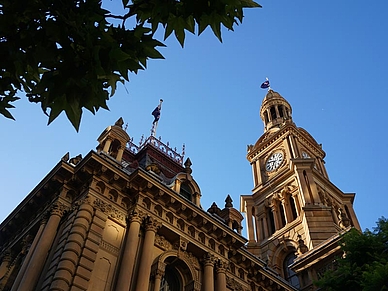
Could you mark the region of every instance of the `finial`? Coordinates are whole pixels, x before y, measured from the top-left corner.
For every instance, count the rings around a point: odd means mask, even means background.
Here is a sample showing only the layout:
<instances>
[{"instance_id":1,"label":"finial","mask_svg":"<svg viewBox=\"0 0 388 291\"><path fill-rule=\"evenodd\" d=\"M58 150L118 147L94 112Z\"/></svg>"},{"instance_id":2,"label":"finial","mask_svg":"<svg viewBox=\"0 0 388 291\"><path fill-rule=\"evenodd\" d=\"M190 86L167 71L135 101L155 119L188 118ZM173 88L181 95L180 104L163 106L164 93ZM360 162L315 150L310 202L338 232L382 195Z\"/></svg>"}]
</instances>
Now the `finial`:
<instances>
[{"instance_id":1,"label":"finial","mask_svg":"<svg viewBox=\"0 0 388 291\"><path fill-rule=\"evenodd\" d=\"M219 215L221 214L221 210L214 201L211 206L207 211L208 212L212 214L216 214Z\"/></svg>"},{"instance_id":2,"label":"finial","mask_svg":"<svg viewBox=\"0 0 388 291\"><path fill-rule=\"evenodd\" d=\"M118 126L122 128L122 126L124 123L123 119L122 118L121 116L115 123L115 126Z\"/></svg>"},{"instance_id":3,"label":"finial","mask_svg":"<svg viewBox=\"0 0 388 291\"><path fill-rule=\"evenodd\" d=\"M192 171L191 167L192 163L190 159L191 158L187 158L184 164L185 168L185 172L189 174L193 173L192 172Z\"/></svg>"},{"instance_id":4,"label":"finial","mask_svg":"<svg viewBox=\"0 0 388 291\"><path fill-rule=\"evenodd\" d=\"M126 123L124 129L126 131L127 131L128 125L128 123Z\"/></svg>"},{"instance_id":5,"label":"finial","mask_svg":"<svg viewBox=\"0 0 388 291\"><path fill-rule=\"evenodd\" d=\"M144 135L145 134L142 134L139 144L140 147L143 143Z\"/></svg>"},{"instance_id":6,"label":"finial","mask_svg":"<svg viewBox=\"0 0 388 291\"><path fill-rule=\"evenodd\" d=\"M225 205L226 208L232 208L233 206L232 201L233 203L233 201L229 194L228 194L225 201L226 202Z\"/></svg>"},{"instance_id":7,"label":"finial","mask_svg":"<svg viewBox=\"0 0 388 291\"><path fill-rule=\"evenodd\" d=\"M69 159L69 152L67 152L61 159L61 161L67 162Z\"/></svg>"}]
</instances>

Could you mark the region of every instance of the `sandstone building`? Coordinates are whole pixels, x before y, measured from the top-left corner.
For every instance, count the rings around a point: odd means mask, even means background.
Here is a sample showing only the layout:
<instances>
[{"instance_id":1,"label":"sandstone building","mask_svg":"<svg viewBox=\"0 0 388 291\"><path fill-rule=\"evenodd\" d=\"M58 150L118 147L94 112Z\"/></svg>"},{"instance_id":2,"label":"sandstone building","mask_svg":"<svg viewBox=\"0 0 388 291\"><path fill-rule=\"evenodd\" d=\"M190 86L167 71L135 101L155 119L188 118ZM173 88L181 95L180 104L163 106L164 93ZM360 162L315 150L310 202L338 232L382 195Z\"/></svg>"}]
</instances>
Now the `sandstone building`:
<instances>
[{"instance_id":1,"label":"sandstone building","mask_svg":"<svg viewBox=\"0 0 388 291\"><path fill-rule=\"evenodd\" d=\"M107 127L98 138L97 150L89 152L85 157L78 156L70 159L67 153L47 175L0 225L0 290L29 290L158 291L205 291L314 290L312 283L325 269L329 268L340 251L337 243L341 233L351 227L360 228L353 207L354 194L345 194L331 183L325 170L323 150L308 132L293 123L291 105L276 92L269 90L261 105L261 115L265 128L264 133L254 145L248 146L247 158L252 166L254 185L251 195L242 195L239 212L234 206L232 199L228 196L222 209L214 203L206 211L201 203L201 191L191 174L191 162L152 135L138 146L133 143L123 126L121 117L114 125ZM241 235L243 217L240 211L245 213L248 239Z\"/></svg>"}]
</instances>

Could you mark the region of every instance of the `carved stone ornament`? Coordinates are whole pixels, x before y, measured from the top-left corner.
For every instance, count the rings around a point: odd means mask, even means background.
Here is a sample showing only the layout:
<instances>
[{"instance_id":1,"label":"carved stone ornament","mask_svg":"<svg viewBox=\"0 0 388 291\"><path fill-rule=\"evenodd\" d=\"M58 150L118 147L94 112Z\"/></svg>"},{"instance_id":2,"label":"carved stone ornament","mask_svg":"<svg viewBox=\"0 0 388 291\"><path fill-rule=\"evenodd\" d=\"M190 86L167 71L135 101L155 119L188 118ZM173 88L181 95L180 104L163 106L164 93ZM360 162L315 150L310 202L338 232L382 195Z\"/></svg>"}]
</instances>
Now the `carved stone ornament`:
<instances>
[{"instance_id":1,"label":"carved stone ornament","mask_svg":"<svg viewBox=\"0 0 388 291\"><path fill-rule=\"evenodd\" d=\"M151 274L151 276L155 277L159 277L160 278L164 275L165 271L166 264L164 262L158 261L158 262L152 265Z\"/></svg>"},{"instance_id":2,"label":"carved stone ornament","mask_svg":"<svg viewBox=\"0 0 388 291\"><path fill-rule=\"evenodd\" d=\"M304 240L303 240L301 235L299 233L298 236L298 246L297 250L299 254L302 254L307 252L308 251L308 247L305 245Z\"/></svg>"},{"instance_id":3,"label":"carved stone ornament","mask_svg":"<svg viewBox=\"0 0 388 291\"><path fill-rule=\"evenodd\" d=\"M147 216L145 219L145 227L146 231L154 231L156 233L158 229L162 226L162 223L156 219L150 216Z\"/></svg>"},{"instance_id":4,"label":"carved stone ornament","mask_svg":"<svg viewBox=\"0 0 388 291\"><path fill-rule=\"evenodd\" d=\"M172 244L168 241L166 240L164 236L156 235L155 238L155 245L166 251L167 250L171 250L172 248Z\"/></svg>"},{"instance_id":5,"label":"carved stone ornament","mask_svg":"<svg viewBox=\"0 0 388 291\"><path fill-rule=\"evenodd\" d=\"M343 209L339 207L338 210L338 212L339 224L342 229L345 229L350 226L350 220L347 216Z\"/></svg>"},{"instance_id":6,"label":"carved stone ornament","mask_svg":"<svg viewBox=\"0 0 388 291\"><path fill-rule=\"evenodd\" d=\"M187 249L188 244L189 242L188 240L181 237L180 239L180 243L179 245L180 249L186 251Z\"/></svg>"},{"instance_id":7,"label":"carved stone ornament","mask_svg":"<svg viewBox=\"0 0 388 291\"><path fill-rule=\"evenodd\" d=\"M200 265L198 260L192 253L188 252L184 251L186 252L180 252L179 255L180 258L188 260L190 263L198 269L199 269Z\"/></svg>"},{"instance_id":8,"label":"carved stone ornament","mask_svg":"<svg viewBox=\"0 0 388 291\"><path fill-rule=\"evenodd\" d=\"M87 195L83 197L74 202L71 210L73 210L73 211L78 209L82 204L91 204L91 200L89 195Z\"/></svg>"},{"instance_id":9,"label":"carved stone ornament","mask_svg":"<svg viewBox=\"0 0 388 291\"><path fill-rule=\"evenodd\" d=\"M63 216L65 212L69 210L69 209L66 205L59 201L57 201L53 203L50 210L50 214L53 215L57 215L61 217Z\"/></svg>"},{"instance_id":10,"label":"carved stone ornament","mask_svg":"<svg viewBox=\"0 0 388 291\"><path fill-rule=\"evenodd\" d=\"M243 287L240 283L235 280L235 279L228 276L226 276L226 281L227 287L231 289L231 290L238 291L244 291L247 289L243 288Z\"/></svg>"},{"instance_id":11,"label":"carved stone ornament","mask_svg":"<svg viewBox=\"0 0 388 291\"><path fill-rule=\"evenodd\" d=\"M105 202L100 199L97 198L93 203L93 205L94 207L102 212L106 213L108 216L114 219L118 220L122 222L125 222L125 214L110 204Z\"/></svg>"},{"instance_id":12,"label":"carved stone ornament","mask_svg":"<svg viewBox=\"0 0 388 291\"><path fill-rule=\"evenodd\" d=\"M216 264L216 272L219 273L219 272L221 273L225 273L227 270L229 266L229 265L226 261L218 260L218 262Z\"/></svg>"},{"instance_id":13,"label":"carved stone ornament","mask_svg":"<svg viewBox=\"0 0 388 291\"><path fill-rule=\"evenodd\" d=\"M137 209L133 209L128 216L128 219L129 223L134 222L136 222L141 223L144 218L145 218L146 214L143 212Z\"/></svg>"}]
</instances>

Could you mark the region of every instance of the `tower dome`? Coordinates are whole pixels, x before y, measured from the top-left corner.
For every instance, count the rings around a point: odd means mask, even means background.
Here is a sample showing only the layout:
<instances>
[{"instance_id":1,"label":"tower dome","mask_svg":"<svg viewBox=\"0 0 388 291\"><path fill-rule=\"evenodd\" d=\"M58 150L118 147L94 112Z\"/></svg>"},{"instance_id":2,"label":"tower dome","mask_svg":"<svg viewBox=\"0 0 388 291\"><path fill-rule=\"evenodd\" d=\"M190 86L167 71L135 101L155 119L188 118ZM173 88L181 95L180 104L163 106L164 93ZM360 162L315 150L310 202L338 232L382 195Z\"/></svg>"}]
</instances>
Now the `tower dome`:
<instances>
[{"instance_id":1,"label":"tower dome","mask_svg":"<svg viewBox=\"0 0 388 291\"><path fill-rule=\"evenodd\" d=\"M289 103L278 93L270 89L263 100L260 111L260 116L264 123L265 128L265 132L271 129L280 128L283 124L291 122L292 124L292 109Z\"/></svg>"}]
</instances>

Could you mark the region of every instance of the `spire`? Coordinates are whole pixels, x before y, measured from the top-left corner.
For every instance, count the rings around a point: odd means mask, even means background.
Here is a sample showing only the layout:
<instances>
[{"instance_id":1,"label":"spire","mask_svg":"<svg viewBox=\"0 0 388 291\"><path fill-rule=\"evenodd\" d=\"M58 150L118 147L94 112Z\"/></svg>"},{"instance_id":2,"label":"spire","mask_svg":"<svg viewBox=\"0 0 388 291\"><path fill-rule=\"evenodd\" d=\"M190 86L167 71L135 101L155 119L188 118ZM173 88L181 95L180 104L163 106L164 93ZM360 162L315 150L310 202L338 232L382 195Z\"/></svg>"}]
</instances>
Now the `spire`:
<instances>
[{"instance_id":1,"label":"spire","mask_svg":"<svg viewBox=\"0 0 388 291\"><path fill-rule=\"evenodd\" d=\"M270 89L263 100L260 111L260 116L264 123L265 128L265 132L271 129L276 128L280 128L284 123L288 122L292 122L292 109L289 103L278 93Z\"/></svg>"}]
</instances>

